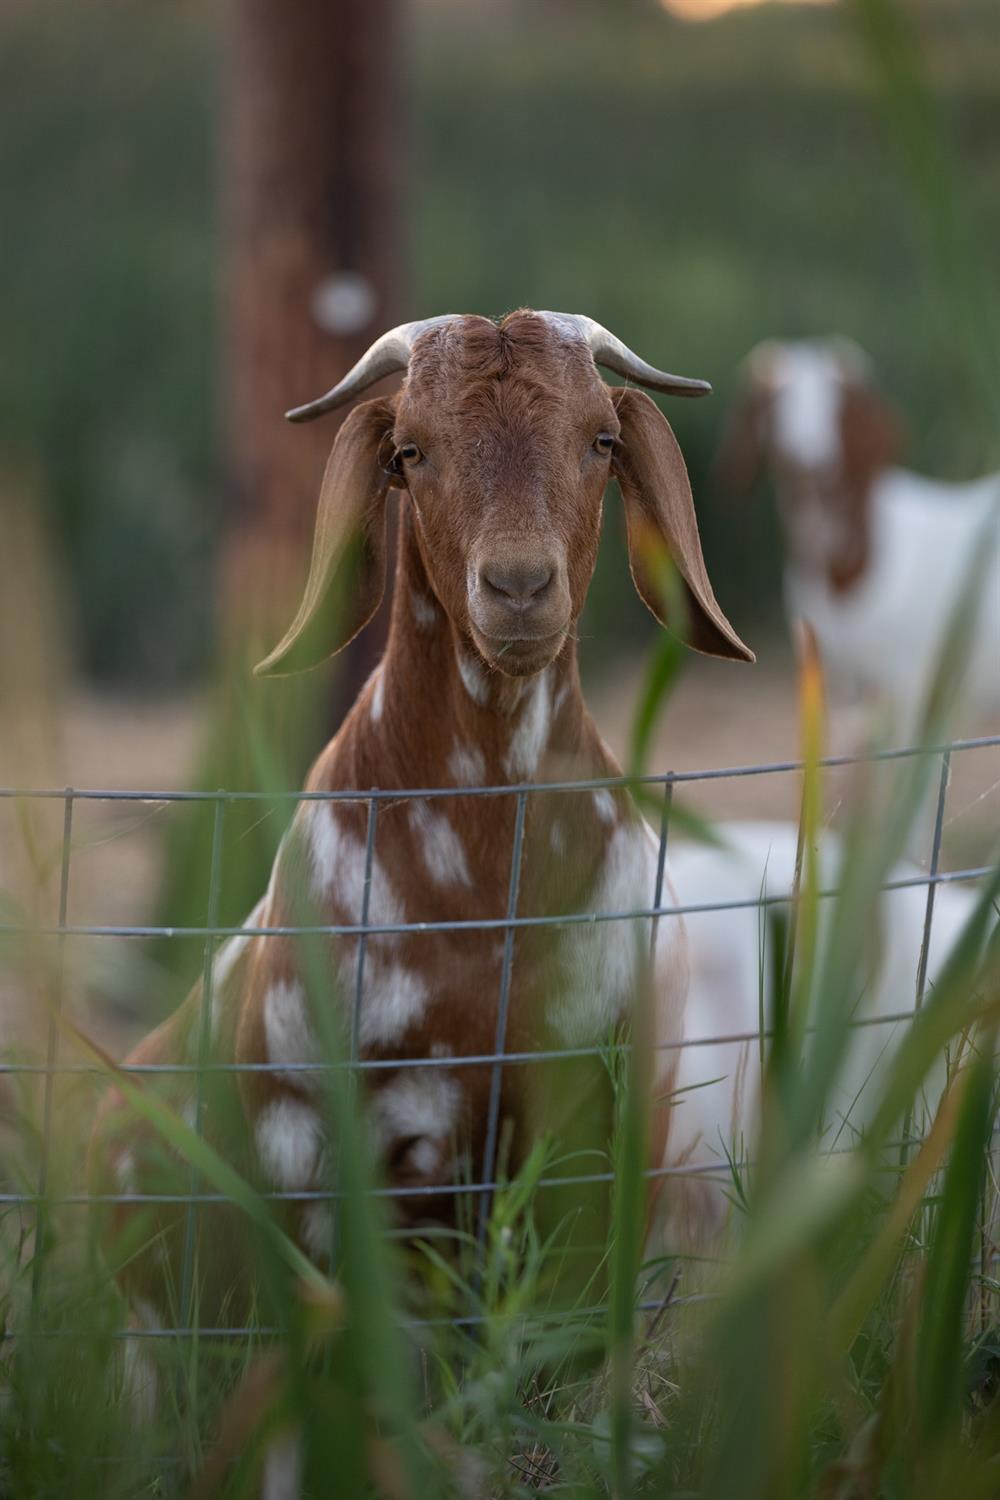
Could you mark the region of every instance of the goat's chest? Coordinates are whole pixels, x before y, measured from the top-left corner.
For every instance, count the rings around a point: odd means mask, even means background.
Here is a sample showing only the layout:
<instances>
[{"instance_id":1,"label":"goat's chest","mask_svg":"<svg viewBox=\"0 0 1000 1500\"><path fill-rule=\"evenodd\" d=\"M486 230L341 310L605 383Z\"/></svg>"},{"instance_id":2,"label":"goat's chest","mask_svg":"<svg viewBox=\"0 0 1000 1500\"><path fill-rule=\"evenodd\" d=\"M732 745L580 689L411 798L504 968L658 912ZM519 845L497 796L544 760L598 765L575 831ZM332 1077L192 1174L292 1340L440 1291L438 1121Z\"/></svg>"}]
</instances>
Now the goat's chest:
<instances>
[{"instance_id":1,"label":"goat's chest","mask_svg":"<svg viewBox=\"0 0 1000 1500\"><path fill-rule=\"evenodd\" d=\"M380 815L376 844L367 843L362 813L316 804L304 812L275 887L271 924L296 925L296 905L309 901L331 925L363 928L334 936L321 1004L332 1002L355 1055L375 1066L367 1074L376 1142L394 1181L427 1187L454 1173L454 1143L462 1138L476 1157L486 1138L497 1055L601 1046L628 1012L651 944L648 912L656 900L657 847L649 831L621 798L591 793L582 812L549 795L526 820L518 863L512 821L487 829L463 819L457 801L446 809L428 802ZM258 969L259 1047L283 1084L301 1091L308 1076L299 1071L321 1053L294 946L286 943L261 956ZM544 1072L523 1059L501 1068L501 1114L522 1141L535 1111L532 1084Z\"/></svg>"}]
</instances>

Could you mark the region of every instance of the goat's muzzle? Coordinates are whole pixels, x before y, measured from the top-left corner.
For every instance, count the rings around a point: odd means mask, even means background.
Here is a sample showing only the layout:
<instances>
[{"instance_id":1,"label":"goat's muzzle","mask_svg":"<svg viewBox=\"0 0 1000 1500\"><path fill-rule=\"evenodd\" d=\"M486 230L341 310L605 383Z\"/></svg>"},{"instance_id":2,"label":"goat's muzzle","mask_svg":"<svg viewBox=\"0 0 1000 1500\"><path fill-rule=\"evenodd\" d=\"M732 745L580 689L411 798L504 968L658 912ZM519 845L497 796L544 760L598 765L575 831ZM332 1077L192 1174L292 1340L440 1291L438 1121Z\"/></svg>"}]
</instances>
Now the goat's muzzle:
<instances>
[{"instance_id":1,"label":"goat's muzzle","mask_svg":"<svg viewBox=\"0 0 1000 1500\"><path fill-rule=\"evenodd\" d=\"M565 567L554 557L501 553L485 557L469 571L469 610L473 636L480 651L497 668L511 675L528 675L543 668L558 654L570 623L571 605Z\"/></svg>"}]
</instances>

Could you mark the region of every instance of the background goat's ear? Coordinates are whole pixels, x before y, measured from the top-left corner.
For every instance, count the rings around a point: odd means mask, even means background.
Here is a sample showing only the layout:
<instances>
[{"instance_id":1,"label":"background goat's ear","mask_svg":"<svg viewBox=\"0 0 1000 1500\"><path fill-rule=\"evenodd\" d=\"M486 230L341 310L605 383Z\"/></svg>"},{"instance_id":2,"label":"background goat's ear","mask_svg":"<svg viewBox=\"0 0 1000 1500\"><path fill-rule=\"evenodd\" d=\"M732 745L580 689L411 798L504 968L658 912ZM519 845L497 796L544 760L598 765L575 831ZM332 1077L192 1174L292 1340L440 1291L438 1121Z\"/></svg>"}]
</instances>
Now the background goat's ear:
<instances>
[{"instance_id":1,"label":"background goat's ear","mask_svg":"<svg viewBox=\"0 0 1000 1500\"><path fill-rule=\"evenodd\" d=\"M290 627L276 648L254 669L257 675L281 675L311 668L348 645L375 613L384 594L386 566L385 513L390 477L380 463L380 446L395 422L392 401L372 400L357 406L342 424L327 462L320 493L310 569L302 601Z\"/></svg>"},{"instance_id":2,"label":"background goat's ear","mask_svg":"<svg viewBox=\"0 0 1000 1500\"><path fill-rule=\"evenodd\" d=\"M704 653L753 662L754 655L734 631L718 605L705 567L686 467L672 430L654 402L642 392L628 388L613 393L622 429L615 464L615 473L624 499L631 574L642 600L661 623L679 631L688 645ZM686 589L688 606L686 622L667 620L663 590L651 574L643 555L642 536L652 528L666 546Z\"/></svg>"},{"instance_id":3,"label":"background goat's ear","mask_svg":"<svg viewBox=\"0 0 1000 1500\"><path fill-rule=\"evenodd\" d=\"M904 435L901 419L885 398L873 386L853 383L844 387L840 413L841 441L845 476L848 482L859 489L866 489L879 472L900 460L904 446Z\"/></svg>"}]
</instances>

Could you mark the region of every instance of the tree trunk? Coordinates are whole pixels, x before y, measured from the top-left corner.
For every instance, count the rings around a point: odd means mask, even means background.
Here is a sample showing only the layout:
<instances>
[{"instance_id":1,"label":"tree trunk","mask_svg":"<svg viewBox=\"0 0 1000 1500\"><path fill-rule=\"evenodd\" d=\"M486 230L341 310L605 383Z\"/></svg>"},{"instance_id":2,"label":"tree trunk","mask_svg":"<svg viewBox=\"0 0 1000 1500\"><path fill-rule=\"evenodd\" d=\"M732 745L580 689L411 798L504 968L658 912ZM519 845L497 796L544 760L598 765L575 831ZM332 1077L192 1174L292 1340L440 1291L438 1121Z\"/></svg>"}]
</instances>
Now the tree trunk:
<instances>
[{"instance_id":1,"label":"tree trunk","mask_svg":"<svg viewBox=\"0 0 1000 1500\"><path fill-rule=\"evenodd\" d=\"M389 604L335 664L297 678L254 680L250 668L285 632L304 584L321 476L337 427L336 415L299 427L285 422L283 411L332 387L383 328L401 320L401 99L396 75L402 0L227 0L223 143L223 425L226 508L219 593L219 680L201 761L192 778L199 788L287 790L300 786L305 770L345 712L381 650ZM221 925L240 923L264 890L277 840L294 807L287 800L270 809L252 801L227 803L214 915ZM204 802L178 813L170 827L160 914L163 925L204 926L211 895L213 807ZM170 973L192 978L202 963L202 942L163 940L154 955Z\"/></svg>"},{"instance_id":2,"label":"tree trunk","mask_svg":"<svg viewBox=\"0 0 1000 1500\"><path fill-rule=\"evenodd\" d=\"M401 319L401 107L396 64L402 54L399 0L230 0L224 145L225 307L224 409L228 503L223 588L224 636L236 632L255 653L272 644L288 622L288 608L301 584L323 466L336 432L336 417L296 427L283 420L285 409L324 392L352 365L377 333ZM374 627L361 637L330 701L329 677L323 691L329 704L328 727L351 699L382 644Z\"/></svg>"}]
</instances>

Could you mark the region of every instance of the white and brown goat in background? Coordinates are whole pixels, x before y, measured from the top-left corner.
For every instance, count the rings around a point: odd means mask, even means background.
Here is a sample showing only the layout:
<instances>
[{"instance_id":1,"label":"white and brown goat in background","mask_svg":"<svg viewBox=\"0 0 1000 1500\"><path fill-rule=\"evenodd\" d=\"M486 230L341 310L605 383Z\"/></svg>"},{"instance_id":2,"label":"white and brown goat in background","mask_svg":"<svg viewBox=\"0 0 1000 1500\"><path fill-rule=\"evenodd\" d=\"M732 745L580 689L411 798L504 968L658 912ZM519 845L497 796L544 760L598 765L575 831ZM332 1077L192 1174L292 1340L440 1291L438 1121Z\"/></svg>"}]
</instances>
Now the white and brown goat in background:
<instances>
[{"instance_id":1,"label":"white and brown goat in background","mask_svg":"<svg viewBox=\"0 0 1000 1500\"><path fill-rule=\"evenodd\" d=\"M498 324L476 316L441 317L384 334L334 392L290 416L307 419L348 401L386 373L407 371L400 393L357 405L339 431L323 480L310 574L298 617L261 671L287 671L311 665L345 645L371 617L385 590L387 492L402 491L391 627L384 658L308 779L309 792L474 786L613 777L621 774L582 701L574 635L596 561L605 487L617 477L625 506L632 576L645 603L662 619L665 608L647 562L650 536L670 553L688 600L681 627L694 648L742 661L753 658L720 611L706 573L685 464L668 422L646 394L602 382L596 363L673 395L699 395L709 387L655 371L589 318L520 310ZM367 942L357 1044L360 1058L401 1063L368 1073L367 1112L386 1183L405 1192L394 1205L403 1226L446 1214L461 1152L477 1178L484 1162L491 1069L461 1060L495 1050L504 945L501 928L372 933ZM294 1069L318 1059L316 1031L293 937L267 935L230 939L215 958L211 1037L213 1056L260 1069L238 1075L242 1127L217 1130L210 1102L203 1126L227 1150L252 1140L257 1169L274 1190L293 1195L325 1186L330 1157L316 1075ZM454 920L497 923L506 913L517 798L407 798L382 805L371 866L367 921L375 928ZM519 915L649 911L655 897L658 847L626 791L601 789L583 794L534 794L525 803ZM629 1016L651 934L648 918L515 931L505 1049L599 1045ZM367 805L360 801L302 803L278 854L267 893L247 920L249 929L295 927L303 888L323 924L357 924L363 906ZM102 1110L92 1154L100 1180L119 1193L148 1190L157 1170L120 1094L112 1092ZM121 1273L124 1290L143 1319L168 1323L167 1275L176 1282L183 1210L162 1209L154 1220L155 1253L134 1257ZM688 963L683 919L659 921L653 965L653 1040L679 1042L686 1026ZM658 1049L653 1063L651 1161L689 1157L698 1132L691 1110L674 1125L669 1100L678 1053ZM190 1063L199 1056L199 990L128 1059L132 1063ZM512 1167L544 1126L524 1068L507 1068L500 1103ZM231 1229L211 1233L200 1263L202 1319L238 1281L239 1235ZM290 1227L307 1253L322 1264L331 1254L329 1206L315 1200L290 1207ZM349 1010L359 949L356 935L330 940L328 1002ZM422 1069L405 1063L430 1056L453 1064Z\"/></svg>"},{"instance_id":2,"label":"white and brown goat in background","mask_svg":"<svg viewBox=\"0 0 1000 1500\"><path fill-rule=\"evenodd\" d=\"M964 671L962 725L978 726L1000 713L1000 474L963 484L938 481L898 466L903 441L899 420L877 388L868 356L849 339L814 341L760 343L745 360L743 388L731 412L718 458L718 481L731 494L747 493L762 465L771 472L786 543L785 600L789 620L807 619L816 633L824 662L835 686L887 711L897 743L911 743L950 619L967 580L975 548L993 547Z\"/></svg>"}]
</instances>

